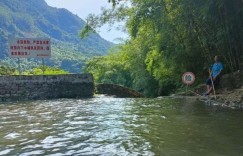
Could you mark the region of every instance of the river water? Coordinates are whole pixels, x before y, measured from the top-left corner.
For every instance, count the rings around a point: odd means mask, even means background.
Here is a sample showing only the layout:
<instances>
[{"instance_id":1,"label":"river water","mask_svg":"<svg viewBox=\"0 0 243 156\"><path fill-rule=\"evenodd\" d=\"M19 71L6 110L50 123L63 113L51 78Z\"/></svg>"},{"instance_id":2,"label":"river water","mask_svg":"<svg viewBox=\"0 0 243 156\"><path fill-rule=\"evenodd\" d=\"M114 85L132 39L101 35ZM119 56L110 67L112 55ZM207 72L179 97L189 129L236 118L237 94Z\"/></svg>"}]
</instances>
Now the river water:
<instances>
[{"instance_id":1,"label":"river water","mask_svg":"<svg viewBox=\"0 0 243 156\"><path fill-rule=\"evenodd\" d=\"M233 156L242 155L243 151L243 113L242 111L208 105L203 102L197 101L190 99L172 99L168 98L160 99L125 99L99 96L91 99L67 99L36 101L5 103L0 104L0 155L20 156L37 155L51 155L55 156L68 155L105 155L109 156L116 155L140 155L151 156L149 155L170 156Z\"/></svg>"}]
</instances>

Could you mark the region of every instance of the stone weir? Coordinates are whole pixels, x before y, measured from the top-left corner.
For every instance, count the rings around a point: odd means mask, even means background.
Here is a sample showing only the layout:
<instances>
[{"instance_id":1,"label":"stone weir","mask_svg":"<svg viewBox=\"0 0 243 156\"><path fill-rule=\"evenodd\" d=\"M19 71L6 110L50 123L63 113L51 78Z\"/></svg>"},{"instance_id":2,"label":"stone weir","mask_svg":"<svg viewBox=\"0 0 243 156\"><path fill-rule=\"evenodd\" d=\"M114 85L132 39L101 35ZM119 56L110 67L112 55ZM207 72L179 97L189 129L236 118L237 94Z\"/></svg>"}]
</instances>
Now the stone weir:
<instances>
[{"instance_id":1,"label":"stone weir","mask_svg":"<svg viewBox=\"0 0 243 156\"><path fill-rule=\"evenodd\" d=\"M142 98L146 97L142 94L134 90L133 89L118 85L114 84L96 84L95 89L96 87L96 93L98 94L102 94L113 95L120 98Z\"/></svg>"},{"instance_id":2,"label":"stone weir","mask_svg":"<svg viewBox=\"0 0 243 156\"><path fill-rule=\"evenodd\" d=\"M84 98L93 97L94 93L94 80L92 74L70 74L66 75L57 75L23 76L24 75L16 76L0 76L0 101L7 101L28 100L46 99L63 98Z\"/></svg>"}]
</instances>

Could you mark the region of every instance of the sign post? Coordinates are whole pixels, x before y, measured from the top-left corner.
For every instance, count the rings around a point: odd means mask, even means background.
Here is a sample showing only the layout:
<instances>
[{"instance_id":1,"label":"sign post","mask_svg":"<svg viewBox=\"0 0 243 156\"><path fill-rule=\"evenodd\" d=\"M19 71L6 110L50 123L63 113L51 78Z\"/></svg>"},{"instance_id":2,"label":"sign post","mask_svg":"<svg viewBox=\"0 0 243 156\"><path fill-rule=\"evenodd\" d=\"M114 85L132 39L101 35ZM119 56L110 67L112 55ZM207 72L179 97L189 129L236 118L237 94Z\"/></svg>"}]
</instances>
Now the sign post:
<instances>
[{"instance_id":1,"label":"sign post","mask_svg":"<svg viewBox=\"0 0 243 156\"><path fill-rule=\"evenodd\" d=\"M191 72L187 72L183 74L182 77L182 81L185 85L186 83L186 95L188 91L188 86L194 83L195 79L195 75Z\"/></svg>"},{"instance_id":2,"label":"sign post","mask_svg":"<svg viewBox=\"0 0 243 156\"><path fill-rule=\"evenodd\" d=\"M43 74L44 76L45 69L44 58L42 58L42 64L43 70L42 68Z\"/></svg>"},{"instance_id":3,"label":"sign post","mask_svg":"<svg viewBox=\"0 0 243 156\"><path fill-rule=\"evenodd\" d=\"M20 58L18 58L18 67L19 75L21 75L20 60Z\"/></svg>"},{"instance_id":4,"label":"sign post","mask_svg":"<svg viewBox=\"0 0 243 156\"><path fill-rule=\"evenodd\" d=\"M42 59L43 71L43 75L44 73L44 58L50 58L51 56L51 46L50 39L48 38L19 38L9 37L8 41L9 49L9 57L12 58L18 58L19 74L21 74L20 67L20 58L40 58Z\"/></svg>"}]
</instances>

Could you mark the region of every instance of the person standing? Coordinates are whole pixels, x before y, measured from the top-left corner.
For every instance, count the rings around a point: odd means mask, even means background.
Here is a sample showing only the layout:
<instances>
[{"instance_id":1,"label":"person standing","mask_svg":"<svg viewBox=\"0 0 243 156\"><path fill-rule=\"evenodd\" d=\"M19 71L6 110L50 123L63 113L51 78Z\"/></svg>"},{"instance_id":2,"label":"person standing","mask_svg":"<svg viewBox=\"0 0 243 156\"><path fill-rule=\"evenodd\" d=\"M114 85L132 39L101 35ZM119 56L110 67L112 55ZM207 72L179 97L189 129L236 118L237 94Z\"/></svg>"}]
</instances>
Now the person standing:
<instances>
[{"instance_id":1,"label":"person standing","mask_svg":"<svg viewBox=\"0 0 243 156\"><path fill-rule=\"evenodd\" d=\"M206 96L208 96L212 91L212 90L218 86L220 82L222 70L223 70L223 66L221 62L220 63L220 59L219 56L215 56L214 59L215 63L213 64L211 68L209 68L209 74L210 74L208 79L206 80L207 90L204 94ZM212 82L213 80L213 84Z\"/></svg>"}]
</instances>

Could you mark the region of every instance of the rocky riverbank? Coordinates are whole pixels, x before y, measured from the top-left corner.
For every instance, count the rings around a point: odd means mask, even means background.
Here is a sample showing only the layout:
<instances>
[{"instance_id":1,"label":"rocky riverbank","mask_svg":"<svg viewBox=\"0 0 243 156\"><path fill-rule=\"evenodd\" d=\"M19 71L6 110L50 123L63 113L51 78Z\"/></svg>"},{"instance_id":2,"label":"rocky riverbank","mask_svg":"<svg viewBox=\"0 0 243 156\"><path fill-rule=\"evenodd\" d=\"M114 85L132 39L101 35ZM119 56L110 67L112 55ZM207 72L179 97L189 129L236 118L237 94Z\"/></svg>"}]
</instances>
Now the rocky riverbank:
<instances>
[{"instance_id":1,"label":"rocky riverbank","mask_svg":"<svg viewBox=\"0 0 243 156\"><path fill-rule=\"evenodd\" d=\"M233 73L223 75L221 81L219 88L216 89L216 100L215 97L211 92L211 96L210 94L209 98L212 99L217 102L218 105L234 108L238 108L242 109L243 107L243 72L238 71ZM205 99L205 97L201 96L204 91L206 90L206 85L204 84L202 84L198 86L191 91L188 91L187 95L196 96L200 99ZM186 94L184 93L182 94L178 94L181 95Z\"/></svg>"},{"instance_id":2,"label":"rocky riverbank","mask_svg":"<svg viewBox=\"0 0 243 156\"><path fill-rule=\"evenodd\" d=\"M223 104L221 105L237 108L243 108L243 86L239 89L235 89L230 91L222 92L222 93L217 95L216 98L217 96L217 101L218 101Z\"/></svg>"}]
</instances>

